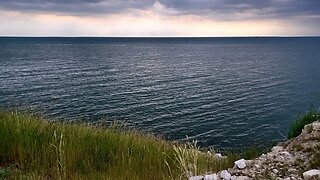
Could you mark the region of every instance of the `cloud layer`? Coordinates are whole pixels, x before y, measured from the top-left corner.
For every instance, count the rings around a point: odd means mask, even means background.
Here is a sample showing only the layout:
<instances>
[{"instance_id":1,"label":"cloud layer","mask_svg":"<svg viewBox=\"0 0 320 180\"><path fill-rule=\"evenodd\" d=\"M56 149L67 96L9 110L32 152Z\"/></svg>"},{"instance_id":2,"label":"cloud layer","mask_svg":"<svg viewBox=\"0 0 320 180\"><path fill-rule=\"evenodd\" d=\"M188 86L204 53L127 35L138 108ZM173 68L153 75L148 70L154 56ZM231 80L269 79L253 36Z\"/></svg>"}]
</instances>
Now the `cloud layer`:
<instances>
[{"instance_id":1,"label":"cloud layer","mask_svg":"<svg viewBox=\"0 0 320 180\"><path fill-rule=\"evenodd\" d=\"M246 18L273 18L299 16L320 16L320 1L316 0L235 0L157 0L159 1L151 0L2 0L0 3L0 8L3 9L17 11L32 11L51 12L80 15L85 14L106 14L123 12L129 9L140 10L147 10L153 7L157 3L158 3L169 9L175 9L177 14L208 15L215 15L220 14L221 19L224 15L230 19L233 15L235 19L242 14L249 16Z\"/></svg>"},{"instance_id":2,"label":"cloud layer","mask_svg":"<svg viewBox=\"0 0 320 180\"><path fill-rule=\"evenodd\" d=\"M179 32L185 32L185 29L179 29L178 23L182 26L185 23L197 24L201 28L209 28L213 33L218 29L223 31L221 27L228 28L224 31L232 33L228 27L232 28L231 24L226 25L229 21L239 25L234 31L236 36L239 28L245 32L244 26L249 25L261 30L261 34L266 33L271 35L289 32L293 34L320 34L320 0L0 0L0 11L8 15L0 17L0 23L5 22L12 25L0 28L0 33L7 31L11 28L16 28L19 23L25 24L32 23L32 21L39 22L38 15L50 15L51 20L60 18L59 24L63 24L63 17L72 16L78 26L85 27L85 24L93 24L89 21L94 21L101 29L101 24L111 24L115 27L102 26L107 31L113 28L117 31L121 31L131 29L127 24L138 27L140 33L140 26L144 26L146 29L163 28L166 33L179 35ZM162 30L156 30L145 35L155 34ZM268 25L263 32L260 26ZM253 31L249 28L247 27L248 34ZM29 16L28 21L22 16ZM12 13L18 13L13 16ZM199 22L203 22L203 26ZM242 23L241 28L239 23ZM116 28L115 24L119 25ZM147 32L141 32L142 34ZM122 24L117 23L122 22Z\"/></svg>"}]
</instances>

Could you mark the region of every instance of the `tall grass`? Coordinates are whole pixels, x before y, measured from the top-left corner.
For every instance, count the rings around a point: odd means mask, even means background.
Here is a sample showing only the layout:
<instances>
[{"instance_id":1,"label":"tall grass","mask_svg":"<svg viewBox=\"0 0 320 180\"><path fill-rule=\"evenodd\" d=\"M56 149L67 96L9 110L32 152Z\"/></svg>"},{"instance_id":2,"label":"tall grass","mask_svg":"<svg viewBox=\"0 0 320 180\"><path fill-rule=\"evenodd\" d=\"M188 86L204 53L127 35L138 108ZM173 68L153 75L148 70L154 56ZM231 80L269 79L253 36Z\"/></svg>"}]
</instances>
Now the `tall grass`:
<instances>
[{"instance_id":1,"label":"tall grass","mask_svg":"<svg viewBox=\"0 0 320 180\"><path fill-rule=\"evenodd\" d=\"M173 146L174 152L174 158L175 166L181 171L179 178L201 175L205 173L212 172L216 172L233 166L234 161L240 158L239 154L229 153L229 156L220 157L216 156L214 149L210 149L210 151L206 152L201 152L199 146L197 145L197 141L193 141L179 146ZM207 169L206 172L202 170Z\"/></svg>"},{"instance_id":2,"label":"tall grass","mask_svg":"<svg viewBox=\"0 0 320 180\"><path fill-rule=\"evenodd\" d=\"M99 126L92 126L81 124L74 124L58 123L46 120L40 117L14 112L0 112L0 165L7 166L11 164L17 164L16 170L11 172L10 178L51 179L163 179L182 179L192 175L208 172L215 172L228 167L232 166L235 159L231 158L217 159L205 153L199 151L197 147L171 143L155 137L154 136L133 131L123 131L113 128L107 128Z\"/></svg>"},{"instance_id":3,"label":"tall grass","mask_svg":"<svg viewBox=\"0 0 320 180\"><path fill-rule=\"evenodd\" d=\"M289 139L297 136L301 133L305 125L309 124L318 120L320 120L320 110L315 110L311 107L309 111L308 111L303 115L302 116L298 115L297 119L293 122L290 128L288 133L288 137Z\"/></svg>"}]
</instances>

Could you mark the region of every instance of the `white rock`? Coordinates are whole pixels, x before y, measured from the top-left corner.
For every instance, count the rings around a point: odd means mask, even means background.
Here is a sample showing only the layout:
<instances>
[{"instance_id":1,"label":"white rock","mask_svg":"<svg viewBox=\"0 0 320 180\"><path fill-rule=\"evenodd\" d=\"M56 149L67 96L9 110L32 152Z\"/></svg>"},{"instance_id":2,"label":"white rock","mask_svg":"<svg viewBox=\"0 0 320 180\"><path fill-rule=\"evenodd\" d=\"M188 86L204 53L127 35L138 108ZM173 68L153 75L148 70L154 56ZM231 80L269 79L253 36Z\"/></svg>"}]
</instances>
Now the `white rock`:
<instances>
[{"instance_id":1,"label":"white rock","mask_svg":"<svg viewBox=\"0 0 320 180\"><path fill-rule=\"evenodd\" d=\"M204 180L218 180L217 174L213 173L215 174L209 174L204 176Z\"/></svg>"},{"instance_id":2,"label":"white rock","mask_svg":"<svg viewBox=\"0 0 320 180\"><path fill-rule=\"evenodd\" d=\"M277 169L274 169L272 170L276 175L279 171Z\"/></svg>"},{"instance_id":3,"label":"white rock","mask_svg":"<svg viewBox=\"0 0 320 180\"><path fill-rule=\"evenodd\" d=\"M313 122L312 125L312 130L315 131L320 130L320 122Z\"/></svg>"},{"instance_id":4,"label":"white rock","mask_svg":"<svg viewBox=\"0 0 320 180\"><path fill-rule=\"evenodd\" d=\"M214 157L219 159L223 158L222 154L218 153L216 153L215 152Z\"/></svg>"},{"instance_id":5,"label":"white rock","mask_svg":"<svg viewBox=\"0 0 320 180\"><path fill-rule=\"evenodd\" d=\"M313 126L312 128L312 124L309 124L305 125L303 129L303 133L307 133L307 134L312 132Z\"/></svg>"},{"instance_id":6,"label":"white rock","mask_svg":"<svg viewBox=\"0 0 320 180\"><path fill-rule=\"evenodd\" d=\"M235 164L237 168L242 169L246 168L246 163L245 159L241 159L234 162L234 164Z\"/></svg>"},{"instance_id":7,"label":"white rock","mask_svg":"<svg viewBox=\"0 0 320 180\"><path fill-rule=\"evenodd\" d=\"M203 180L204 177L202 176L193 176L189 177L189 180Z\"/></svg>"},{"instance_id":8,"label":"white rock","mask_svg":"<svg viewBox=\"0 0 320 180\"><path fill-rule=\"evenodd\" d=\"M278 153L277 152L283 151L283 147L281 146L275 146L270 150L274 153Z\"/></svg>"},{"instance_id":9,"label":"white rock","mask_svg":"<svg viewBox=\"0 0 320 180\"><path fill-rule=\"evenodd\" d=\"M219 153L214 154L219 157L222 157L222 155L223 154Z\"/></svg>"},{"instance_id":10,"label":"white rock","mask_svg":"<svg viewBox=\"0 0 320 180\"><path fill-rule=\"evenodd\" d=\"M234 178L234 180L249 180L250 178L246 176L233 176Z\"/></svg>"},{"instance_id":11,"label":"white rock","mask_svg":"<svg viewBox=\"0 0 320 180\"><path fill-rule=\"evenodd\" d=\"M313 169L308 171L307 171L303 173L303 176L305 180L311 180L311 179L316 177L319 178L320 178L320 170Z\"/></svg>"},{"instance_id":12,"label":"white rock","mask_svg":"<svg viewBox=\"0 0 320 180\"><path fill-rule=\"evenodd\" d=\"M220 177L225 180L230 180L231 179L231 175L227 170L223 170L222 172L221 170Z\"/></svg>"}]
</instances>

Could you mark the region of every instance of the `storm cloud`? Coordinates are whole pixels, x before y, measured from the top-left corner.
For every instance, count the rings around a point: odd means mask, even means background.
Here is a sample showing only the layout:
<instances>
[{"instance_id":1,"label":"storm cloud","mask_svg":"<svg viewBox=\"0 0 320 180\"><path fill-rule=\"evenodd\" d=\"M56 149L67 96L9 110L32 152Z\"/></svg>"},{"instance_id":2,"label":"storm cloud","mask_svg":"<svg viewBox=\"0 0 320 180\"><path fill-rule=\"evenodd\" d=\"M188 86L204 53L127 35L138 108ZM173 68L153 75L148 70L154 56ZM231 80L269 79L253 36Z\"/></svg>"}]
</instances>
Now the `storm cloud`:
<instances>
[{"instance_id":1,"label":"storm cloud","mask_svg":"<svg viewBox=\"0 0 320 180\"><path fill-rule=\"evenodd\" d=\"M264 35L283 35L287 36L304 35L320 35L320 0L0 0L0 25L0 35L30 35L35 36L39 35L84 36L90 35L109 36L241 36Z\"/></svg>"},{"instance_id":2,"label":"storm cloud","mask_svg":"<svg viewBox=\"0 0 320 180\"><path fill-rule=\"evenodd\" d=\"M160 0L156 1L152 0L1 0L0 5L1 9L16 11L34 11L62 13L66 14L75 15L102 14L119 13L130 10L150 10L155 4L159 4L168 9L175 10L175 15L190 15L213 16L222 19L235 19L282 18L307 16L318 17L320 16L320 1L316 0L234 0Z\"/></svg>"},{"instance_id":3,"label":"storm cloud","mask_svg":"<svg viewBox=\"0 0 320 180\"><path fill-rule=\"evenodd\" d=\"M15 1L9 0L5 0L0 2L0 8L5 10L22 11L29 11L48 12L52 13L52 12L68 14L73 15L101 14L119 13L128 9L145 9L152 6L155 2L152 0L145 0L141 1L131 0L13 0Z\"/></svg>"}]
</instances>

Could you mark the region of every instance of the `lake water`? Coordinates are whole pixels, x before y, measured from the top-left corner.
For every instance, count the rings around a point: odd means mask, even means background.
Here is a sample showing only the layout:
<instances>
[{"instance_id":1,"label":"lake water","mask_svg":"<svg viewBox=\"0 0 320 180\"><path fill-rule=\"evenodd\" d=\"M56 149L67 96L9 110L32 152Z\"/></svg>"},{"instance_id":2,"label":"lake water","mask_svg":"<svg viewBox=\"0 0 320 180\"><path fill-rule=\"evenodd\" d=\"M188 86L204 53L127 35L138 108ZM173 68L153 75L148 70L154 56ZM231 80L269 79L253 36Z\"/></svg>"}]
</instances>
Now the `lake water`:
<instances>
[{"instance_id":1,"label":"lake water","mask_svg":"<svg viewBox=\"0 0 320 180\"><path fill-rule=\"evenodd\" d=\"M221 149L273 143L285 139L281 134L286 135L290 124L296 117L298 112L304 113L312 103L318 109L320 102L320 38L308 38L0 38L0 107L25 107L44 114L50 118L96 122L101 119L108 121L117 120L145 131L163 135L167 139L174 140L197 139L202 146L214 146Z\"/></svg>"}]
</instances>

